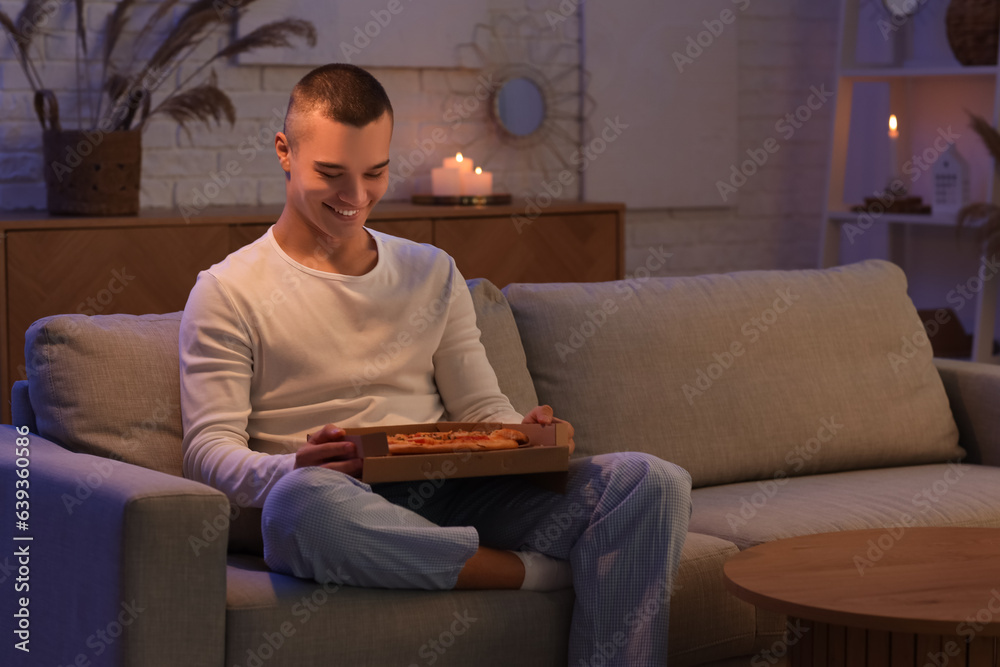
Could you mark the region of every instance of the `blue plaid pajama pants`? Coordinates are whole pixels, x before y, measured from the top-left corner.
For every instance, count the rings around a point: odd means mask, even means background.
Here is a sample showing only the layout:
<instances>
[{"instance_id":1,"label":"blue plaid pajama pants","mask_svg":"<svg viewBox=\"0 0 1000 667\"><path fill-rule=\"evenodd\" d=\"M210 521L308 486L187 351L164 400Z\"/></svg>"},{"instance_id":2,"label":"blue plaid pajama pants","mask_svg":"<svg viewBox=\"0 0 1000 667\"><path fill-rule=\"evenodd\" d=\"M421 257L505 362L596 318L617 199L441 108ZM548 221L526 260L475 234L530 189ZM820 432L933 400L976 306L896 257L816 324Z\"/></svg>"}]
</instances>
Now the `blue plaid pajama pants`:
<instances>
[{"instance_id":1,"label":"blue plaid pajama pants","mask_svg":"<svg viewBox=\"0 0 1000 667\"><path fill-rule=\"evenodd\" d=\"M297 469L280 479L264 503L262 524L266 562L273 570L323 582L381 588L452 589L463 565L480 547L538 552L571 562L575 598L569 644L569 665L666 665L669 600L691 514L690 475L678 466L644 453L621 452L571 460L566 494L553 493L516 477L471 478L368 485L339 472L317 467Z\"/></svg>"}]
</instances>

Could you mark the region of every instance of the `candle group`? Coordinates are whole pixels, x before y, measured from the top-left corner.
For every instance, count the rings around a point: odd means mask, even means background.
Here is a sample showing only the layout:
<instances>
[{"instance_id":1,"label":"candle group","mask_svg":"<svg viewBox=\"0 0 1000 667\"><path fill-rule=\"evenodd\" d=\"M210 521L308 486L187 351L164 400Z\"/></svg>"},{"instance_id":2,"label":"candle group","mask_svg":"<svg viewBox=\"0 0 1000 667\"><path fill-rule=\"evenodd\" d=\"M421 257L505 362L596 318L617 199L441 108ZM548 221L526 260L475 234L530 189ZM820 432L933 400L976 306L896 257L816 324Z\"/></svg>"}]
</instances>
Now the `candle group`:
<instances>
[{"instance_id":1,"label":"candle group","mask_svg":"<svg viewBox=\"0 0 1000 667\"><path fill-rule=\"evenodd\" d=\"M460 152L453 158L445 158L442 167L432 168L432 192L434 196L483 196L492 194L492 173L484 172L481 167L475 168L472 160L463 156Z\"/></svg>"}]
</instances>

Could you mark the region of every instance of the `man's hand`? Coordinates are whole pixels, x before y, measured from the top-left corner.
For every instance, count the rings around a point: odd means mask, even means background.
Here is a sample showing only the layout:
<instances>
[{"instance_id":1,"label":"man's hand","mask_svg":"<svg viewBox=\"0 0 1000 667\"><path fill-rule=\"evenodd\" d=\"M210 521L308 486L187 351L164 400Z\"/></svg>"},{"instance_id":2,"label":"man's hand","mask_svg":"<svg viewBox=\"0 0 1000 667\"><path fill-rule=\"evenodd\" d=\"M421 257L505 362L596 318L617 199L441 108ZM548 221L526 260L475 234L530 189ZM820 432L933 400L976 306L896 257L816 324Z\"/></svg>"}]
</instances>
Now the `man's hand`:
<instances>
[{"instance_id":1,"label":"man's hand","mask_svg":"<svg viewBox=\"0 0 1000 667\"><path fill-rule=\"evenodd\" d=\"M363 460L358 457L354 443L344 440L345 431L332 423L324 425L320 430L307 435L307 443L298 450L295 455L295 469L310 466L317 466L339 471L353 477L360 478L362 471Z\"/></svg>"},{"instance_id":2,"label":"man's hand","mask_svg":"<svg viewBox=\"0 0 1000 667\"><path fill-rule=\"evenodd\" d=\"M531 410L524 418L522 423L527 424L540 424L545 425L555 423L563 423L567 425L568 429L568 439L569 453L572 454L575 448L574 437L574 430L573 426L564 420L553 417L553 409L547 405L542 405Z\"/></svg>"}]
</instances>

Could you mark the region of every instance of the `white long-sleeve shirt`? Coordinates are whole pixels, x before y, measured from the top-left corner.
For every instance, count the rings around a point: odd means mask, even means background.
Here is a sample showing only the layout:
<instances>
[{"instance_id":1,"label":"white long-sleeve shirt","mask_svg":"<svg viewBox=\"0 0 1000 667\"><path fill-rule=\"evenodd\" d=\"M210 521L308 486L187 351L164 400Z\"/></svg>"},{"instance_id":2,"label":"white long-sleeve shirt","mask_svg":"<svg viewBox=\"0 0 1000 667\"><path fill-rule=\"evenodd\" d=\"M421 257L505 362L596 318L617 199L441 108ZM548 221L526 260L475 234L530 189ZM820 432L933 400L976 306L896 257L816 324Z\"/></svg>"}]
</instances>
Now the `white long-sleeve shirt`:
<instances>
[{"instance_id":1,"label":"white long-sleeve shirt","mask_svg":"<svg viewBox=\"0 0 1000 667\"><path fill-rule=\"evenodd\" d=\"M305 443L306 435L329 423L350 427L429 422L443 420L520 422L522 418L502 393L481 344L470 293L452 258L440 249L368 230L377 243L377 266L362 276L348 276L311 269L292 259L277 243L270 228L262 237L199 274L182 316L179 340L184 475L220 489L241 506L260 506L275 483L294 467L294 452Z\"/></svg>"}]
</instances>

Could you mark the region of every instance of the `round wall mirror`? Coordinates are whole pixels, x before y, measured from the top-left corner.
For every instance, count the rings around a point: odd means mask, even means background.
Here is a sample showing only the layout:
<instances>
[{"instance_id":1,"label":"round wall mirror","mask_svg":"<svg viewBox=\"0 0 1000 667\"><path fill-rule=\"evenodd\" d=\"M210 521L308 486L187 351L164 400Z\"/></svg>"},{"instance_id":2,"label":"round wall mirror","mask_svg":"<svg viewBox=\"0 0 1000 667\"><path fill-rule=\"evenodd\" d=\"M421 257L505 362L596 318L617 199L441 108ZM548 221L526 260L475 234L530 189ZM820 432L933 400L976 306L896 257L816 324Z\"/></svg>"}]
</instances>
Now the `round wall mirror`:
<instances>
[{"instance_id":1,"label":"round wall mirror","mask_svg":"<svg viewBox=\"0 0 1000 667\"><path fill-rule=\"evenodd\" d=\"M515 77L504 82L495 97L495 113L499 122L506 131L515 136L522 137L530 135L537 131L543 124L546 112L543 92L535 82L525 77Z\"/></svg>"},{"instance_id":2,"label":"round wall mirror","mask_svg":"<svg viewBox=\"0 0 1000 667\"><path fill-rule=\"evenodd\" d=\"M894 17L900 19L908 17L916 13L921 7L926 0L882 0L885 7L890 14Z\"/></svg>"}]
</instances>

